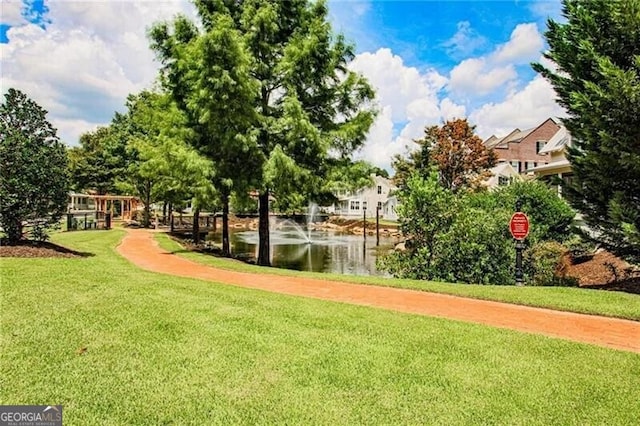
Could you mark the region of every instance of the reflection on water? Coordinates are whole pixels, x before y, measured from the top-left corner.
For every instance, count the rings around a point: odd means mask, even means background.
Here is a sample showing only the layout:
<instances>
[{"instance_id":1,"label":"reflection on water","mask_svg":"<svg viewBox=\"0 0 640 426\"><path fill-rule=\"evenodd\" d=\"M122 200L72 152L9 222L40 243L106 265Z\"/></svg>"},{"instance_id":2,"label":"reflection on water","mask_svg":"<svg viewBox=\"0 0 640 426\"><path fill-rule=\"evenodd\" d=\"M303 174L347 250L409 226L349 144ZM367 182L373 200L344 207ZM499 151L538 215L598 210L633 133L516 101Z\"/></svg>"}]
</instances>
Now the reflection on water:
<instances>
[{"instance_id":1,"label":"reflection on water","mask_svg":"<svg viewBox=\"0 0 640 426\"><path fill-rule=\"evenodd\" d=\"M334 231L320 231L314 230L301 233L299 229L287 226L271 230L270 234L271 250L271 262L272 266L281 268L308 271L354 275L371 275L386 276L385 271L378 271L376 267L376 257L379 252L383 253L394 246L398 241L392 238L380 238L380 246L376 247L376 241L375 236L368 236L365 242L362 235L341 234ZM229 229L232 254L257 258L258 244L259 239L257 231L250 231ZM219 231L212 236L215 242L220 243L221 236Z\"/></svg>"}]
</instances>

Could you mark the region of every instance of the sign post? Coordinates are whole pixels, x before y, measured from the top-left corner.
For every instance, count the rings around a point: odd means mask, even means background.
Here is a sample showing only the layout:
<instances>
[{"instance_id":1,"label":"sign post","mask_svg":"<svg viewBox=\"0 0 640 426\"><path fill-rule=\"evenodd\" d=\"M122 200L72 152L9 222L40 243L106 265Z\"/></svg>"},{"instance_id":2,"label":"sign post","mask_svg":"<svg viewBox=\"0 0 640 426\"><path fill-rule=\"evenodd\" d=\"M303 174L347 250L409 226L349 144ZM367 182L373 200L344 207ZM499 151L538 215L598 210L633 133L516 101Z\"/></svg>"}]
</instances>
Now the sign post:
<instances>
[{"instance_id":1,"label":"sign post","mask_svg":"<svg viewBox=\"0 0 640 426\"><path fill-rule=\"evenodd\" d=\"M522 252L524 248L523 240L526 238L529 232L529 221L527 215L520 211L521 209L521 203L519 199L516 203L516 212L512 215L509 226L511 234L515 240L516 255L515 272L516 286L522 286L524 275L522 264Z\"/></svg>"}]
</instances>

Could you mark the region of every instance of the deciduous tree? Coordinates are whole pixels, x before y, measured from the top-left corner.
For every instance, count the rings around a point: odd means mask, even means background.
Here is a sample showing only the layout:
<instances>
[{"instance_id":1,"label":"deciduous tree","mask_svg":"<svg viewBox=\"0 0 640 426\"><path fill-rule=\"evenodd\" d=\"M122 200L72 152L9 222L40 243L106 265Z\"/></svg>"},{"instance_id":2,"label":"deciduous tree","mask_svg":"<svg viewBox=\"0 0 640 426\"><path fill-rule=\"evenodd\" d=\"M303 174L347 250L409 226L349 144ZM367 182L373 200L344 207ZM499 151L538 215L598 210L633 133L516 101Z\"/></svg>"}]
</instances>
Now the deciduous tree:
<instances>
[{"instance_id":1,"label":"deciduous tree","mask_svg":"<svg viewBox=\"0 0 640 426\"><path fill-rule=\"evenodd\" d=\"M203 98L210 99L210 104L200 108L204 118L213 123L234 120L234 125L229 125L221 145L226 146L246 135L255 142L256 151L231 150L236 157L242 152L247 159L255 155L257 167L252 170L260 189L259 202L259 236L258 264L269 265L269 193L273 190L283 193L292 189L291 182L296 182L295 188L297 195L287 194L293 199L322 187L321 183L328 170L326 160L333 156L348 155L362 144L375 114L366 104L373 98L373 92L365 79L349 71L346 65L353 56L353 48L340 36L334 36L327 20L327 8L324 2L311 3L305 0L287 1L195 1L204 31L203 35L183 17L175 20L172 32L167 24L157 25L151 33L154 45L166 67L165 72L173 87L172 91L178 98L189 99L200 86ZM232 46L227 52L218 51L218 55L208 55L199 48L189 48L209 38L216 40L221 29L230 37L227 44L217 43L219 47ZM250 105L252 110L250 115L243 110L233 113L235 98L229 94L242 87L251 88L249 102L236 105ZM220 75L211 75L209 86L194 84L189 72L199 73L201 62ZM247 67L248 76L244 75L238 61ZM226 177L233 181L239 172L236 168L235 174ZM214 151L221 144L212 143ZM236 126L236 119L245 120Z\"/></svg>"},{"instance_id":2,"label":"deciduous tree","mask_svg":"<svg viewBox=\"0 0 640 426\"><path fill-rule=\"evenodd\" d=\"M482 180L487 177L488 169L494 166L496 162L495 153L487 148L480 137L474 134L474 127L469 125L466 119L456 119L447 122L440 126L430 126L425 129L425 136L416 142L421 146L419 158L415 160L417 164L425 164L425 154L428 159L426 163L436 166L439 172L439 179L442 186L455 192L461 189L477 188Z\"/></svg>"}]
</instances>

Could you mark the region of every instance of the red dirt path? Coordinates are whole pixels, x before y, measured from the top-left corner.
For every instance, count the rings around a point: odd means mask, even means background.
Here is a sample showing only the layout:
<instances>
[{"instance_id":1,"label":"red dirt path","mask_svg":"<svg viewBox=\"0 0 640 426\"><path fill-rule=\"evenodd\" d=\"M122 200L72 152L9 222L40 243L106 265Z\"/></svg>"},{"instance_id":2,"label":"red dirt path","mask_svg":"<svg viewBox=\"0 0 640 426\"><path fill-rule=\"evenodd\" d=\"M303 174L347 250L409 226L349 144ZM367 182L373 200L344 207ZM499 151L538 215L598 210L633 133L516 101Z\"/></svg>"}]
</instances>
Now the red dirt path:
<instances>
[{"instance_id":1,"label":"red dirt path","mask_svg":"<svg viewBox=\"0 0 640 426\"><path fill-rule=\"evenodd\" d=\"M292 295L380 308L397 311L464 321L548 336L640 353L640 322L550 310L418 291L295 277L289 277L228 271L196 263L172 254L160 248L149 230L128 230L127 234L117 249L120 254L142 269L179 276L193 278Z\"/></svg>"}]
</instances>

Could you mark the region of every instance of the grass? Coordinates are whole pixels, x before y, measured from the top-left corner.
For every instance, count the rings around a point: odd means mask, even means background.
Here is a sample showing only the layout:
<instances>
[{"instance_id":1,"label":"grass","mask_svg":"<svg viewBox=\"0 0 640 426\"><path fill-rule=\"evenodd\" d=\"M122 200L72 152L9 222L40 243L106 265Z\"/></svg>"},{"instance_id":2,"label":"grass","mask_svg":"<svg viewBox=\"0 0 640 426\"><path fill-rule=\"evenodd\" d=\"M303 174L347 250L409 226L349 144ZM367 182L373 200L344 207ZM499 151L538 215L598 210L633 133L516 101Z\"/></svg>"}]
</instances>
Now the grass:
<instances>
[{"instance_id":1,"label":"grass","mask_svg":"<svg viewBox=\"0 0 640 426\"><path fill-rule=\"evenodd\" d=\"M1 299L0 404L64 404L65 425L250 424L577 424L634 424L640 414L640 355L478 325L282 295L145 272L133 266L114 252L123 230L56 233L53 241L96 256L71 259L2 259Z\"/></svg>"},{"instance_id":2,"label":"grass","mask_svg":"<svg viewBox=\"0 0 640 426\"><path fill-rule=\"evenodd\" d=\"M265 268L230 259L216 257L188 251L166 234L158 233L155 237L161 247L168 251L197 262L224 269L265 274L297 276L348 282L419 290L489 300L574 312L621 318L640 321L640 295L609 291L562 287L524 287L455 284L429 281L341 275L297 271L275 268Z\"/></svg>"}]
</instances>

